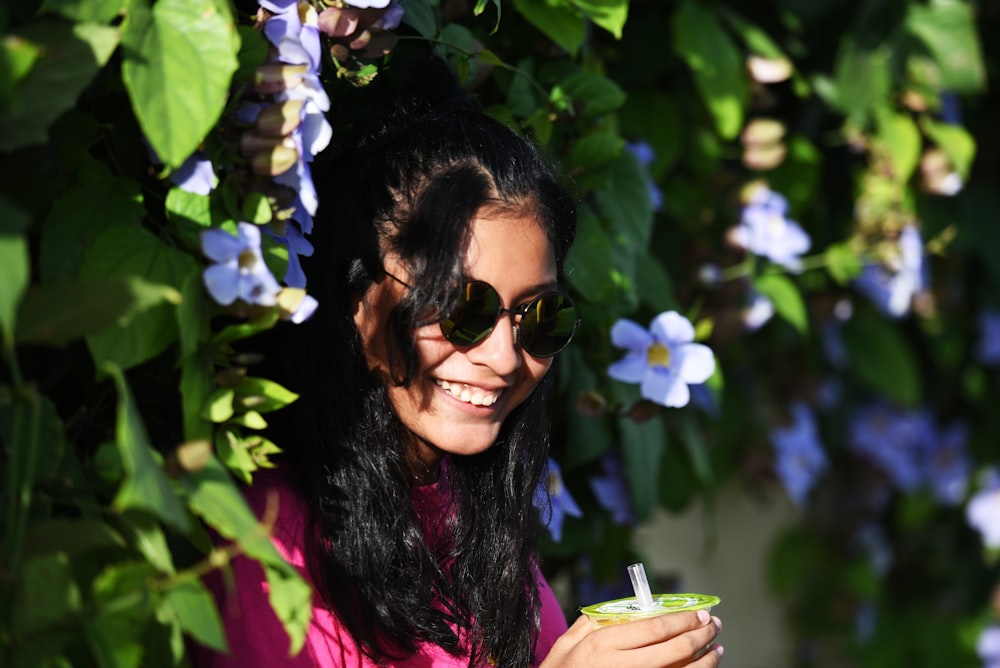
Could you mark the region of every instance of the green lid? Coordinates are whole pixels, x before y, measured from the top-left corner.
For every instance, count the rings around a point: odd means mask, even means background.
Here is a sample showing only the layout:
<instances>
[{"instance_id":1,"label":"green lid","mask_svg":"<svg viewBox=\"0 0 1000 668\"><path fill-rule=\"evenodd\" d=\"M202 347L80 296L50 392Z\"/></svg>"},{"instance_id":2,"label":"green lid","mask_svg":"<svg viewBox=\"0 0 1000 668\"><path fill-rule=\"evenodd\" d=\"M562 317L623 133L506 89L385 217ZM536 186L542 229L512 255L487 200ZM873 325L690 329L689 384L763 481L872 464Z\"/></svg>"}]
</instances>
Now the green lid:
<instances>
[{"instance_id":1,"label":"green lid","mask_svg":"<svg viewBox=\"0 0 1000 668\"><path fill-rule=\"evenodd\" d=\"M611 619L626 616L637 618L649 617L669 612L691 611L711 608L720 603L721 599L717 596L691 593L653 595L653 606L646 610L641 610L635 597L631 597L608 601L584 607L580 610L593 620Z\"/></svg>"}]
</instances>

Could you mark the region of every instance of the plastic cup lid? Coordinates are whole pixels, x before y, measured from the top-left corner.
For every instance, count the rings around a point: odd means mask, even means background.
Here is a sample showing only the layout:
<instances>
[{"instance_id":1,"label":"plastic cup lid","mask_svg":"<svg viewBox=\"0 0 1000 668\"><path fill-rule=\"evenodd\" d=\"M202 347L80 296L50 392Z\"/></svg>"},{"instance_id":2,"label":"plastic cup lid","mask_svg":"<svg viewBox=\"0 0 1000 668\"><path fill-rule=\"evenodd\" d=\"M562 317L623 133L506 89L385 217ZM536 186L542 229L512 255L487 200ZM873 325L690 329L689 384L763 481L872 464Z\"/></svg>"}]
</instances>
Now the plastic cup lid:
<instances>
[{"instance_id":1,"label":"plastic cup lid","mask_svg":"<svg viewBox=\"0 0 1000 668\"><path fill-rule=\"evenodd\" d=\"M644 617L670 612L690 611L711 608L720 603L721 599L717 596L691 593L680 593L678 594L659 594L653 596L653 607L646 610L640 609L636 597L630 597L599 603L581 608L581 612L595 619L625 616Z\"/></svg>"}]
</instances>

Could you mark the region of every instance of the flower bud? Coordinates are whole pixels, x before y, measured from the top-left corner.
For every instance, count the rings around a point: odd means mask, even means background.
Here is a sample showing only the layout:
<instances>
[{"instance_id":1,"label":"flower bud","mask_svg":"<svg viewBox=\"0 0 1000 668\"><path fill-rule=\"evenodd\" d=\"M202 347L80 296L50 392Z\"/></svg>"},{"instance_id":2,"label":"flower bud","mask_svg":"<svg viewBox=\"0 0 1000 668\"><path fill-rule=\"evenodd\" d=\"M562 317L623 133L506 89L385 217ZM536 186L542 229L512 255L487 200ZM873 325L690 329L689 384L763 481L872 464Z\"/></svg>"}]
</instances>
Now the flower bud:
<instances>
[{"instance_id":1,"label":"flower bud","mask_svg":"<svg viewBox=\"0 0 1000 668\"><path fill-rule=\"evenodd\" d=\"M289 100L284 102L269 105L262 110L256 121L256 130L263 137L277 138L289 135L300 125L302 120L301 111L305 100Z\"/></svg>"},{"instance_id":2,"label":"flower bud","mask_svg":"<svg viewBox=\"0 0 1000 668\"><path fill-rule=\"evenodd\" d=\"M169 471L186 472L194 472L203 469L208 463L211 457L213 449L210 441L205 438L180 444L171 454L168 460L167 467Z\"/></svg>"},{"instance_id":3,"label":"flower bud","mask_svg":"<svg viewBox=\"0 0 1000 668\"><path fill-rule=\"evenodd\" d=\"M265 137L253 132L243 132L240 137L240 151L243 156L248 157L261 153L272 151L276 147L284 143L286 138L280 137Z\"/></svg>"},{"instance_id":4,"label":"flower bud","mask_svg":"<svg viewBox=\"0 0 1000 668\"><path fill-rule=\"evenodd\" d=\"M282 174L290 169L298 162L299 156L297 150L292 146L281 144L268 151L255 154L251 159L251 166L253 173L263 176L276 176Z\"/></svg>"},{"instance_id":5,"label":"flower bud","mask_svg":"<svg viewBox=\"0 0 1000 668\"><path fill-rule=\"evenodd\" d=\"M784 57L774 58L765 58L760 56L752 55L747 58L747 69L754 81L765 84L778 83L787 79L791 76L792 70L792 66L791 61Z\"/></svg>"},{"instance_id":6,"label":"flower bud","mask_svg":"<svg viewBox=\"0 0 1000 668\"><path fill-rule=\"evenodd\" d=\"M339 38L348 37L357 31L359 25L358 14L356 10L352 10L330 7L320 12L318 19L318 24L319 30L330 37Z\"/></svg>"},{"instance_id":7,"label":"flower bud","mask_svg":"<svg viewBox=\"0 0 1000 668\"><path fill-rule=\"evenodd\" d=\"M329 51L332 60L336 62L344 62L350 55L350 51L345 45L337 43L331 46Z\"/></svg>"},{"instance_id":8,"label":"flower bud","mask_svg":"<svg viewBox=\"0 0 1000 668\"><path fill-rule=\"evenodd\" d=\"M607 406L607 402L603 395L595 391L586 391L580 393L577 398L576 405L576 409L577 413L585 417L589 417L594 418L599 417L605 413Z\"/></svg>"},{"instance_id":9,"label":"flower bud","mask_svg":"<svg viewBox=\"0 0 1000 668\"><path fill-rule=\"evenodd\" d=\"M277 94L288 90L301 84L308 70L308 66L304 64L300 65L290 65L279 63L260 65L255 71L254 84L257 93L262 95Z\"/></svg>"}]
</instances>

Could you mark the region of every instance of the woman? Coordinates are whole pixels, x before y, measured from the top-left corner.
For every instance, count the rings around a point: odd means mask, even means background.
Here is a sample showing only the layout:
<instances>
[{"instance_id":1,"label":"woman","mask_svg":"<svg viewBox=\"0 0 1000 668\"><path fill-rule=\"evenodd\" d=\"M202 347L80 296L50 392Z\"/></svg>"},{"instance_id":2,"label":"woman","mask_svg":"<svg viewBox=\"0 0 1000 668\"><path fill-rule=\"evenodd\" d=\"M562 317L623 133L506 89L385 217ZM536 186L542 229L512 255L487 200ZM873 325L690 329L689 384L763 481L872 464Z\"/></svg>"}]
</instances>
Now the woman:
<instances>
[{"instance_id":1,"label":"woman","mask_svg":"<svg viewBox=\"0 0 1000 668\"><path fill-rule=\"evenodd\" d=\"M719 620L689 612L595 631L584 618L570 629L534 559L537 518L531 502L547 461L549 400L554 356L567 345L578 323L571 299L559 289L564 261L575 231L573 201L531 144L474 108L438 61L396 57L419 71L383 70L375 82L333 115L343 128L351 112L357 116L331 163L316 169L322 202L314 233L316 253L306 271L321 308L307 325L275 333L272 374L302 396L275 427L286 457L277 473L258 476L248 495L260 514L270 499L279 501L273 541L315 588L313 620L302 654L289 659L287 639L268 605L259 567L239 558L221 606L233 655L213 657L213 665L392 666L717 666L722 648L708 647L718 630ZM391 110L379 122L363 116L376 109Z\"/></svg>"}]
</instances>

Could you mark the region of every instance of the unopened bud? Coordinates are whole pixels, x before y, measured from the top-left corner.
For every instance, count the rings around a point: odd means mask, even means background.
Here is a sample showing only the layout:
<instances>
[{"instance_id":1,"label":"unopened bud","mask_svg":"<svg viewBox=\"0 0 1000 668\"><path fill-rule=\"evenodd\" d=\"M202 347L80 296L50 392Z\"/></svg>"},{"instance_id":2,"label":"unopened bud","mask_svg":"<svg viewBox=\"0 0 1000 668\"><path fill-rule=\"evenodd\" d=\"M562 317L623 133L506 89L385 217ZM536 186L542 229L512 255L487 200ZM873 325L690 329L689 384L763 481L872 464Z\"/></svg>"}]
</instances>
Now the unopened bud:
<instances>
[{"instance_id":1,"label":"unopened bud","mask_svg":"<svg viewBox=\"0 0 1000 668\"><path fill-rule=\"evenodd\" d=\"M243 132L240 137L240 151L243 156L248 157L258 154L272 151L278 146L284 144L284 137L265 137L253 132Z\"/></svg>"},{"instance_id":2,"label":"unopened bud","mask_svg":"<svg viewBox=\"0 0 1000 668\"><path fill-rule=\"evenodd\" d=\"M647 400L641 400L633 406L628 415L631 420L636 423L641 423L649 420L657 416L661 413L660 406L657 404Z\"/></svg>"},{"instance_id":3,"label":"unopened bud","mask_svg":"<svg viewBox=\"0 0 1000 668\"><path fill-rule=\"evenodd\" d=\"M580 393L577 398L576 405L576 409L577 413L585 417L597 418L604 414L607 406L607 402L603 395L595 391L586 391Z\"/></svg>"},{"instance_id":4,"label":"unopened bud","mask_svg":"<svg viewBox=\"0 0 1000 668\"><path fill-rule=\"evenodd\" d=\"M345 61L350 55L349 49L343 44L336 43L330 47L329 52L332 60L339 62Z\"/></svg>"},{"instance_id":5,"label":"unopened bud","mask_svg":"<svg viewBox=\"0 0 1000 668\"><path fill-rule=\"evenodd\" d=\"M759 83L767 84L780 82L790 78L792 71L792 66L791 61L784 57L774 58L766 58L754 55L747 57L747 69L753 79Z\"/></svg>"},{"instance_id":6,"label":"unopened bud","mask_svg":"<svg viewBox=\"0 0 1000 668\"><path fill-rule=\"evenodd\" d=\"M234 388L238 386L246 376L247 370L245 366L236 366L223 369L216 373L214 377L215 382L219 387L228 388Z\"/></svg>"},{"instance_id":7,"label":"unopened bud","mask_svg":"<svg viewBox=\"0 0 1000 668\"><path fill-rule=\"evenodd\" d=\"M755 118L747 123L740 135L740 142L746 146L756 146L776 143L784 137L786 130L785 125L781 122L777 120L768 118Z\"/></svg>"},{"instance_id":8,"label":"unopened bud","mask_svg":"<svg viewBox=\"0 0 1000 668\"><path fill-rule=\"evenodd\" d=\"M307 65L291 65L276 63L262 65L256 68L254 82L257 93L262 95L277 94L296 87L301 84L307 72Z\"/></svg>"},{"instance_id":9,"label":"unopened bud","mask_svg":"<svg viewBox=\"0 0 1000 668\"><path fill-rule=\"evenodd\" d=\"M268 152L258 153L251 158L251 170L258 175L277 176L284 173L290 169L298 162L299 156L297 150L292 146L280 145Z\"/></svg>"},{"instance_id":10,"label":"unopened bud","mask_svg":"<svg viewBox=\"0 0 1000 668\"><path fill-rule=\"evenodd\" d=\"M289 100L284 102L270 105L263 109L256 120L256 130L261 136L274 138L287 136L300 125L302 120L301 111L305 100Z\"/></svg>"},{"instance_id":11,"label":"unopened bud","mask_svg":"<svg viewBox=\"0 0 1000 668\"><path fill-rule=\"evenodd\" d=\"M356 10L347 10L333 7L329 7L318 14L318 26L320 31L331 37L338 38L348 37L357 31L359 24L358 15Z\"/></svg>"},{"instance_id":12,"label":"unopened bud","mask_svg":"<svg viewBox=\"0 0 1000 668\"><path fill-rule=\"evenodd\" d=\"M360 50L367 47L372 38L372 32L365 30L355 37L348 45L351 50Z\"/></svg>"},{"instance_id":13,"label":"unopened bud","mask_svg":"<svg viewBox=\"0 0 1000 668\"><path fill-rule=\"evenodd\" d=\"M782 163L787 154L787 149L785 145L780 143L769 145L748 146L745 150L742 157L743 164L750 169L758 171L765 171L773 169Z\"/></svg>"},{"instance_id":14,"label":"unopened bud","mask_svg":"<svg viewBox=\"0 0 1000 668\"><path fill-rule=\"evenodd\" d=\"M177 469L184 472L194 472L203 469L208 463L211 457L213 448L211 442L206 439L193 440L182 444L176 448L169 458L171 464L175 464ZM172 465L167 468L174 468Z\"/></svg>"}]
</instances>

